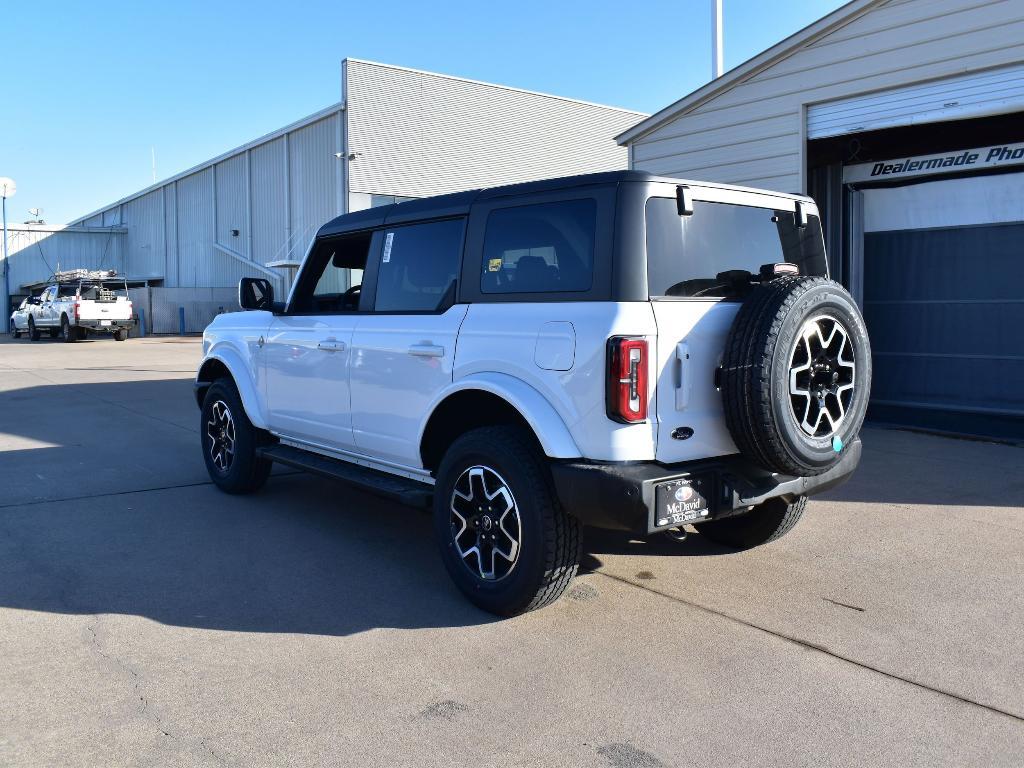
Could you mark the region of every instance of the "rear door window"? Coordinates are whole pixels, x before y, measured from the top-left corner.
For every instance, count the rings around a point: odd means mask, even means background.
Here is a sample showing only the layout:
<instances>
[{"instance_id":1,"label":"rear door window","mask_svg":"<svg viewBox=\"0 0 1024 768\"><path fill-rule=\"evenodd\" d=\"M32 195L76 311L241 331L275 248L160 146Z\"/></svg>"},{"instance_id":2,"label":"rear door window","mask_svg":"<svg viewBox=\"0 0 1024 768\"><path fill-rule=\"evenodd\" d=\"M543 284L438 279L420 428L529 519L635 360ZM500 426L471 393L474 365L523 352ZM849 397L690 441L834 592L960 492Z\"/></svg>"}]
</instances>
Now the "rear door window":
<instances>
[{"instance_id":1,"label":"rear door window","mask_svg":"<svg viewBox=\"0 0 1024 768\"><path fill-rule=\"evenodd\" d=\"M385 230L379 266L374 310L380 312L424 312L437 311L448 298L454 299L455 284L460 268L465 219L444 220L389 228Z\"/></svg>"},{"instance_id":2,"label":"rear door window","mask_svg":"<svg viewBox=\"0 0 1024 768\"><path fill-rule=\"evenodd\" d=\"M809 215L807 227L796 227L794 212L713 202L695 201L693 215L679 216L675 199L651 197L646 206L647 264L650 297L731 298L737 297L745 275L756 278L763 264L786 262L795 264L802 275L824 276L828 273L819 217Z\"/></svg>"},{"instance_id":3,"label":"rear door window","mask_svg":"<svg viewBox=\"0 0 1024 768\"><path fill-rule=\"evenodd\" d=\"M480 287L483 293L536 293L581 292L589 290L593 283L597 207L594 199L580 199L496 209L488 215L485 233Z\"/></svg>"}]
</instances>

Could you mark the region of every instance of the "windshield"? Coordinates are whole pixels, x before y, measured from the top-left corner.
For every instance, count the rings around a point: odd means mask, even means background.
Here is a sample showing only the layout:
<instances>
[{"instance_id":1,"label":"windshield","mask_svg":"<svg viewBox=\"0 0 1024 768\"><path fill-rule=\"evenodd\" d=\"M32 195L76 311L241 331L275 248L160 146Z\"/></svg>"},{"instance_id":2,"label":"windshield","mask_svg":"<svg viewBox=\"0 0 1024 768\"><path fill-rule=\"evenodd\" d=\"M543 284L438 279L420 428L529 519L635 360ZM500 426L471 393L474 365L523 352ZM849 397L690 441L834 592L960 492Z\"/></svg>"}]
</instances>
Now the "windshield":
<instances>
[{"instance_id":1,"label":"windshield","mask_svg":"<svg viewBox=\"0 0 1024 768\"><path fill-rule=\"evenodd\" d=\"M794 212L711 202L695 201L693 215L679 216L675 198L651 198L646 205L647 262L649 297L735 298L741 295L743 284L759 274L761 265L783 262L795 264L802 275L826 276L827 268L819 217L810 214L806 228L796 227Z\"/></svg>"}]
</instances>

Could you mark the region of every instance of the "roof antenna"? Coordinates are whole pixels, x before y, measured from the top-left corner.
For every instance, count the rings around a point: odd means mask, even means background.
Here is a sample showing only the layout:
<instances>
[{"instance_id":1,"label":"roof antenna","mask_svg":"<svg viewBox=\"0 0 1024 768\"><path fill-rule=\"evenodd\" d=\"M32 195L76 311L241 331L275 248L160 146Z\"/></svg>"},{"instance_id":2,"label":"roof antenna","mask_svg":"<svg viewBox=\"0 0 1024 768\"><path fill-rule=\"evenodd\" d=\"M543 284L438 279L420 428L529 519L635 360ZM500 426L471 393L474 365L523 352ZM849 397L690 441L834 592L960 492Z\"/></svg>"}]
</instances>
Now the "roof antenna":
<instances>
[{"instance_id":1,"label":"roof antenna","mask_svg":"<svg viewBox=\"0 0 1024 768\"><path fill-rule=\"evenodd\" d=\"M712 0L712 76L714 80L722 75L724 66L723 57L722 6L723 0Z\"/></svg>"}]
</instances>

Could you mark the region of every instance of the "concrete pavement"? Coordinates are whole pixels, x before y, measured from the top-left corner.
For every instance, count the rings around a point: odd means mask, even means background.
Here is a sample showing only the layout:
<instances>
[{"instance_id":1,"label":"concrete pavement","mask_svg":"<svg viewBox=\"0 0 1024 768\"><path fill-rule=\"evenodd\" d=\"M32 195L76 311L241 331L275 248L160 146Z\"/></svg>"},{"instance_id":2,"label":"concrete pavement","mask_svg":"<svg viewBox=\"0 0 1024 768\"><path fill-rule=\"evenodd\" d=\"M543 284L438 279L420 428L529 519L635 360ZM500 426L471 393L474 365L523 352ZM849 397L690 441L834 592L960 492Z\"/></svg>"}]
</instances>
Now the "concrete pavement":
<instances>
[{"instance_id":1,"label":"concrete pavement","mask_svg":"<svg viewBox=\"0 0 1024 768\"><path fill-rule=\"evenodd\" d=\"M434 549L426 516L305 474L279 472L257 496L227 497L209 484L198 448L198 414L190 391L199 340L150 338L124 342L0 341L0 765L553 765L564 766L785 765L1019 765L1024 751L1024 690L1019 669L1024 647L1024 448L866 429L863 467L848 485L812 502L802 524L778 543L737 555L693 536L684 543L633 541L596 530L586 536L585 574L557 605L504 622L470 607L449 582Z\"/></svg>"}]
</instances>

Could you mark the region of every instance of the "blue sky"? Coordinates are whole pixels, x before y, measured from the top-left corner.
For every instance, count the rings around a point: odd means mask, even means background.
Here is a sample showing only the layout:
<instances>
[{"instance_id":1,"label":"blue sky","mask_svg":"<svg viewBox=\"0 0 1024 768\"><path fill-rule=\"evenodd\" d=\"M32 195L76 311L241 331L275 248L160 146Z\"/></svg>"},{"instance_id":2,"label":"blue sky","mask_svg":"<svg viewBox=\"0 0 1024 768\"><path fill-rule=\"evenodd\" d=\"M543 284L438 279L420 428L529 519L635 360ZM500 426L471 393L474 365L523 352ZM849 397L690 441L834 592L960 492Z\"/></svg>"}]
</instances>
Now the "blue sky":
<instances>
[{"instance_id":1,"label":"blue sky","mask_svg":"<svg viewBox=\"0 0 1024 768\"><path fill-rule=\"evenodd\" d=\"M42 207L48 223L62 223L140 189L151 182L150 146L155 147L158 178L165 178L340 100L340 60L348 56L439 72L649 112L657 110L705 83L710 77L710 0L635 3L563 0L504 2L413 2L265 1L39 2L6 3L0 21L4 25L3 119L0 123L0 176L11 176L18 182L18 195L9 202L9 219L22 222L30 207ZM731 68L843 4L837 0L724 0L725 66Z\"/></svg>"}]
</instances>

